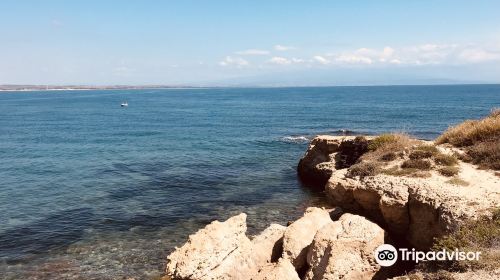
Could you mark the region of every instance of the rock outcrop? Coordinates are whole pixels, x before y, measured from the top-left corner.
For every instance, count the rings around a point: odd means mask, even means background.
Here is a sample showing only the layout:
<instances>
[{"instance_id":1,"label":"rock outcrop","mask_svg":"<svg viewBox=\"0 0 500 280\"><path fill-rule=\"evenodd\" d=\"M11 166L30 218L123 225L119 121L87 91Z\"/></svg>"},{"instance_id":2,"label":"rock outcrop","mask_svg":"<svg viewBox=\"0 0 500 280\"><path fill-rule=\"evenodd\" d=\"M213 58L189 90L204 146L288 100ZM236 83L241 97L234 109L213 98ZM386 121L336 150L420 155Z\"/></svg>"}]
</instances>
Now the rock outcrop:
<instances>
[{"instance_id":1,"label":"rock outcrop","mask_svg":"<svg viewBox=\"0 0 500 280\"><path fill-rule=\"evenodd\" d=\"M245 235L246 227L246 215L242 213L223 222L214 221L203 229L190 236L188 242L167 257L167 275L175 279L245 279L252 275L256 274L261 267L278 259L282 254L283 235L286 228L277 224L273 224L251 240Z\"/></svg>"},{"instance_id":2,"label":"rock outcrop","mask_svg":"<svg viewBox=\"0 0 500 280\"><path fill-rule=\"evenodd\" d=\"M285 231L283 241L283 258L289 259L296 268L300 270L306 263L306 258L309 247L312 242L317 231L328 223L332 221L328 211L318 208L311 207L306 210L304 216L292 223Z\"/></svg>"},{"instance_id":3,"label":"rock outcrop","mask_svg":"<svg viewBox=\"0 0 500 280\"><path fill-rule=\"evenodd\" d=\"M372 253L375 248L384 242L385 231L375 224L360 216L344 213L336 222L331 219L331 215L338 217L341 213L340 209L327 210L310 206L301 218L286 227L274 223L251 240L245 235L246 225L246 214L241 214L233 217L224 222L215 221L191 236L187 242L168 256L166 275L169 279L266 279L273 280L294 279L312 279L366 279L370 279L379 268L374 263Z\"/></svg>"},{"instance_id":4,"label":"rock outcrop","mask_svg":"<svg viewBox=\"0 0 500 280\"><path fill-rule=\"evenodd\" d=\"M360 146L352 145L353 139L331 136L318 136L312 142L298 169L299 173L314 174L309 171L322 172L320 184L324 181L324 177L330 176L324 185L325 192L332 205L369 217L396 235L405 237L412 245L419 249L428 249L432 244L434 238L450 232L458 228L461 222L470 219L474 219L481 215L487 214L489 209L500 206L500 178L490 171L476 169L473 165L463 162L459 162L460 178L468 182L469 186L459 186L448 183L449 177L442 176L437 172L430 172L428 178L413 178L380 174L363 177L356 177L348 176L348 169L338 164L340 151L348 147L355 147L352 153L359 157ZM329 166L328 171L324 171L320 166ZM446 147L438 147L444 151L450 153ZM342 145L346 141L350 141L350 145ZM349 154L346 150L341 152Z\"/></svg>"},{"instance_id":5,"label":"rock outcrop","mask_svg":"<svg viewBox=\"0 0 500 280\"><path fill-rule=\"evenodd\" d=\"M284 259L280 259L277 263L272 263L265 265L260 269L256 275L249 278L249 279L256 280L298 280L300 279L294 267L289 260ZM237 278L240 279L248 279L246 278Z\"/></svg>"},{"instance_id":6,"label":"rock outcrop","mask_svg":"<svg viewBox=\"0 0 500 280\"><path fill-rule=\"evenodd\" d=\"M308 149L303 158L299 162L297 170L302 181L311 186L321 188L327 182L335 168L334 156L330 156L337 152L341 142L344 138L328 136L318 136L312 140Z\"/></svg>"},{"instance_id":7,"label":"rock outcrop","mask_svg":"<svg viewBox=\"0 0 500 280\"><path fill-rule=\"evenodd\" d=\"M371 279L380 268L375 262L373 256L373 252L379 245L384 244L385 234L384 230L374 223L369 221L363 217L350 214L345 214L337 221L331 222L321 228L316 234L310 249L308 252L307 261L310 267L306 274L305 279L311 280L332 279Z\"/></svg>"},{"instance_id":8,"label":"rock outcrop","mask_svg":"<svg viewBox=\"0 0 500 280\"><path fill-rule=\"evenodd\" d=\"M237 266L228 262L233 261L245 251L251 249L251 242L245 234L246 230L246 214L242 214L232 217L224 222L215 221L205 227L189 237L189 240L180 248L176 249L173 253L168 256L166 269L167 275L175 279L210 279L221 278L227 272L217 268L225 262L224 267Z\"/></svg>"}]
</instances>

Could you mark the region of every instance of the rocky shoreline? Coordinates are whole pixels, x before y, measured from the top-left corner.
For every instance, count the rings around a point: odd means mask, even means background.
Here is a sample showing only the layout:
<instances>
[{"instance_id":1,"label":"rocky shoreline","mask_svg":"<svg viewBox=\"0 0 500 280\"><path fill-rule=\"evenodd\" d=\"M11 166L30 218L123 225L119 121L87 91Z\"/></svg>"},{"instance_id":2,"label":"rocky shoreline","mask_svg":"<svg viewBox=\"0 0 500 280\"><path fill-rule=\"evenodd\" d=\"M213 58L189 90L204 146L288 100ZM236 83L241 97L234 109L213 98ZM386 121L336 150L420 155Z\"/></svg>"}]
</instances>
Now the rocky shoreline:
<instances>
[{"instance_id":1,"label":"rocky shoreline","mask_svg":"<svg viewBox=\"0 0 500 280\"><path fill-rule=\"evenodd\" d=\"M392 267L381 267L374 259L373 252L380 245L387 243L426 251L431 249L436 239L458 231L466 222L484 217L491 217L493 212L500 207L500 177L497 171L477 168L474 164L458 159L465 150L448 145L396 136L363 137L322 135L313 139L308 149L298 165L298 174L306 186L322 191L331 205L326 208L309 207L302 217L286 226L273 224L258 235L250 238L246 236L246 215L242 213L223 222L215 221L189 237L187 242L168 256L165 279L386 279L399 276L401 280L414 268L414 264L399 262ZM456 272L443 279L498 279L500 272L498 267L493 270L483 270ZM433 279L429 274L414 279ZM386 145L384 138L390 138L390 145Z\"/></svg>"}]
</instances>

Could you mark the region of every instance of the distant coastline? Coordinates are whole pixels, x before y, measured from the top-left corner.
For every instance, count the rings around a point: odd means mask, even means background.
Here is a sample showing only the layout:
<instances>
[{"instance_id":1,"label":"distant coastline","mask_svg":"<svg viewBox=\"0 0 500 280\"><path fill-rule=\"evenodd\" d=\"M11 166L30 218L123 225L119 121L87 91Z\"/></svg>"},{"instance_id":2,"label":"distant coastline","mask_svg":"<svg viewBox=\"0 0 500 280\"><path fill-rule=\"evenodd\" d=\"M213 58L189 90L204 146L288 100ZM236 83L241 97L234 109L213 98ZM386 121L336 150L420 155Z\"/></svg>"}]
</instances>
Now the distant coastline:
<instances>
[{"instance_id":1,"label":"distant coastline","mask_svg":"<svg viewBox=\"0 0 500 280\"><path fill-rule=\"evenodd\" d=\"M381 85L377 84L359 85L316 85L294 86L289 85L269 86L264 85L260 86L252 85L229 86L217 85L214 86L210 85L201 85L197 86L193 85L104 85L100 86L92 85L26 85L0 84L0 92L18 92L41 91L74 91L97 90L129 90L152 89L193 89L238 88L317 88L340 87L390 87L413 86L483 86L500 85L496 83L466 83L462 84L393 84Z\"/></svg>"},{"instance_id":2,"label":"distant coastline","mask_svg":"<svg viewBox=\"0 0 500 280\"><path fill-rule=\"evenodd\" d=\"M187 86L178 86L156 85L141 86L121 85L102 86L82 85L0 85L0 92L11 91L17 91L21 92L32 91L72 91L95 90L117 90L140 89L188 89L205 88L207 87Z\"/></svg>"}]
</instances>

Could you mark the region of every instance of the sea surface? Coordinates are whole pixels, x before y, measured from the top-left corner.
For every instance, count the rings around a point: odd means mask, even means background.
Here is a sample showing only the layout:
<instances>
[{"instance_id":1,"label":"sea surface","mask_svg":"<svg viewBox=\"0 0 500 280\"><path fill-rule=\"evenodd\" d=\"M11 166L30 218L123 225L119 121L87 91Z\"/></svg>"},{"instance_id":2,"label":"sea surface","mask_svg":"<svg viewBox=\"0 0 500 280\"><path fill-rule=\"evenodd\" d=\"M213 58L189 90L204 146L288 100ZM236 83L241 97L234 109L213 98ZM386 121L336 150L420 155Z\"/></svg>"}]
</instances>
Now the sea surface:
<instances>
[{"instance_id":1,"label":"sea surface","mask_svg":"<svg viewBox=\"0 0 500 280\"><path fill-rule=\"evenodd\" d=\"M0 92L0 279L157 279L164 268L165 258L174 247L183 244L188 235L215 219L225 219L240 212L248 213L248 234L255 234L273 222L284 224L300 215L306 206L322 204L322 196L303 187L296 176L296 164L306 149L308 140L317 134L373 134L387 132L404 132L420 138L433 139L449 126L467 119L484 117L494 107L500 107L500 85L466 85L460 86L404 86L370 87L188 89ZM129 107L120 108L121 101L128 101Z\"/></svg>"}]
</instances>

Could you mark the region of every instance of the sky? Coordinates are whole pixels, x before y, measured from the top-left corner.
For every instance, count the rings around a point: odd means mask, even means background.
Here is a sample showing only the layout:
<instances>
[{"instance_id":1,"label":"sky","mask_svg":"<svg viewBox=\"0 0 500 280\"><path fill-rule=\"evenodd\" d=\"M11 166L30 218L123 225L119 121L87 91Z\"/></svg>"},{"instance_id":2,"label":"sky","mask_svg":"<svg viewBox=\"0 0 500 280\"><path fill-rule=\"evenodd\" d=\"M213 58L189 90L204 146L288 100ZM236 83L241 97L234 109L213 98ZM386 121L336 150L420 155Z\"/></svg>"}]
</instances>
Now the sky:
<instances>
[{"instance_id":1,"label":"sky","mask_svg":"<svg viewBox=\"0 0 500 280\"><path fill-rule=\"evenodd\" d=\"M274 0L232 1L159 1L148 0L140 1L95 0L56 1L0 0L0 84L25 84L146 85L151 84L208 86L288 86L401 84L500 83L500 1L446 1L442 0L426 1L280 1Z\"/></svg>"}]
</instances>

